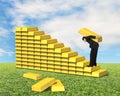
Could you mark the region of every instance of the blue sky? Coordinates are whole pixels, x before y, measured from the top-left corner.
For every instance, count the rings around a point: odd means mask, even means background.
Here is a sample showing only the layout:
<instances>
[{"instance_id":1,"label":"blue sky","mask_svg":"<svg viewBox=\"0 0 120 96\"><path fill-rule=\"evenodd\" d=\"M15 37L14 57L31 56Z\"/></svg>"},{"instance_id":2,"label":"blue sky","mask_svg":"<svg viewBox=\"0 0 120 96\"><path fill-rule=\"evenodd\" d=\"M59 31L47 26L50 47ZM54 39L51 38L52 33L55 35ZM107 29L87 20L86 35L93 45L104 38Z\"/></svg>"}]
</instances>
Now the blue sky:
<instances>
[{"instance_id":1,"label":"blue sky","mask_svg":"<svg viewBox=\"0 0 120 96\"><path fill-rule=\"evenodd\" d=\"M43 30L46 32L45 33L49 34L53 37L58 39L58 41L63 42L66 46L70 46L74 51L78 51L79 55L82 55L89 59L89 55L90 51L88 44L83 42L81 39L82 36L78 33L78 29L85 27L90 29L102 35L103 37L103 42L100 43L99 51L97 60L99 61L97 62L112 63L120 63L120 0L0 0L0 7L1 5L0 12L0 43L1 41L0 48L0 62L15 62L15 36L14 31L15 27L27 25L28 26L38 26L38 28Z\"/></svg>"}]
</instances>

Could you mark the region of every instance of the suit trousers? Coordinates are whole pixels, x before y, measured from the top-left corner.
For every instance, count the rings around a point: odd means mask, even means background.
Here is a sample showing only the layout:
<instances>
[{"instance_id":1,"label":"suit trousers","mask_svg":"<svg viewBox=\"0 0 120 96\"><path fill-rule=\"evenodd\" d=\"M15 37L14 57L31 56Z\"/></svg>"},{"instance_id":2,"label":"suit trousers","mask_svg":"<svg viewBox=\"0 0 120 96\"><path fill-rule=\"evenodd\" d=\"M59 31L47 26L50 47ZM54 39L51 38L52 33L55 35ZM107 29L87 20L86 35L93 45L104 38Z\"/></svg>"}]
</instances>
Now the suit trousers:
<instances>
[{"instance_id":1,"label":"suit trousers","mask_svg":"<svg viewBox=\"0 0 120 96\"><path fill-rule=\"evenodd\" d=\"M98 47L94 47L96 48L91 48L90 57L90 66L97 66L96 60L97 58Z\"/></svg>"}]
</instances>

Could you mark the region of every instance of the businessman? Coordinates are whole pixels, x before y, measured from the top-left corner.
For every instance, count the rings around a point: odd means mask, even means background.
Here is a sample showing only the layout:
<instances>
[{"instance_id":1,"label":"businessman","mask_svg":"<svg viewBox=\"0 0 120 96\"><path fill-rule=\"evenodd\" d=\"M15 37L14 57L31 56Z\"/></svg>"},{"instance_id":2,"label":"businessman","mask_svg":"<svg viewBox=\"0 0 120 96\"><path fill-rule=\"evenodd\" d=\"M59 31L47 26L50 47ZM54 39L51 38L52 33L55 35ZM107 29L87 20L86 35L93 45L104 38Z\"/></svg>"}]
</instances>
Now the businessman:
<instances>
[{"instance_id":1,"label":"businessman","mask_svg":"<svg viewBox=\"0 0 120 96\"><path fill-rule=\"evenodd\" d=\"M91 39L96 39L101 37L99 36L95 36L89 35L91 36L86 36L82 37L82 40L89 43L89 47L91 48L90 57L90 64L87 66L90 67L97 66L96 59L97 59L97 55L99 44Z\"/></svg>"}]
</instances>

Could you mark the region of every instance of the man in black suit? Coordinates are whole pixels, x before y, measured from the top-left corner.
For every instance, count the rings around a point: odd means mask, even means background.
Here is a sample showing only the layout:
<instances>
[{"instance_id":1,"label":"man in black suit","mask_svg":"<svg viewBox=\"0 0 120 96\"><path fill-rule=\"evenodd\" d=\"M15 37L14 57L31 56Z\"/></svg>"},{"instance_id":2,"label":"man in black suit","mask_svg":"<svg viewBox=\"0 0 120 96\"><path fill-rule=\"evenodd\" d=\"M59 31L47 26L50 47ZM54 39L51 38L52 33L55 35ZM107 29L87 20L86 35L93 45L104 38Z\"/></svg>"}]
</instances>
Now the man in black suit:
<instances>
[{"instance_id":1,"label":"man in black suit","mask_svg":"<svg viewBox=\"0 0 120 96\"><path fill-rule=\"evenodd\" d=\"M92 40L92 39L96 39L101 37L99 36L95 36L89 35L91 36L86 36L82 37L82 40L89 43L89 47L91 48L90 57L90 65L89 63L88 67L98 66L97 65L96 61L97 55L99 44L98 43Z\"/></svg>"}]
</instances>

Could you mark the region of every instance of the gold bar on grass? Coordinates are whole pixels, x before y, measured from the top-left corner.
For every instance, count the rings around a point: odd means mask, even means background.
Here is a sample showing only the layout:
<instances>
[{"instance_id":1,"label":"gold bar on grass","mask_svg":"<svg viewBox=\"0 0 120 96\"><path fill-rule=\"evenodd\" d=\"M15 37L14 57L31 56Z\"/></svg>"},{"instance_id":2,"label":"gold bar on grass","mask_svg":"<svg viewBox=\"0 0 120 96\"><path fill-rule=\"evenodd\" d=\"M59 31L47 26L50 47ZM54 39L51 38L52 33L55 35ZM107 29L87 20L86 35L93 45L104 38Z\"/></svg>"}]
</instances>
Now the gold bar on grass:
<instances>
[{"instance_id":1,"label":"gold bar on grass","mask_svg":"<svg viewBox=\"0 0 120 96\"><path fill-rule=\"evenodd\" d=\"M51 86L51 91L54 92L65 91L65 87L64 86L60 80L56 80L56 83Z\"/></svg>"},{"instance_id":2,"label":"gold bar on grass","mask_svg":"<svg viewBox=\"0 0 120 96\"><path fill-rule=\"evenodd\" d=\"M41 92L43 91L52 85L56 82L56 79L54 78L46 78L42 80L33 85L32 86L32 91Z\"/></svg>"},{"instance_id":3,"label":"gold bar on grass","mask_svg":"<svg viewBox=\"0 0 120 96\"><path fill-rule=\"evenodd\" d=\"M41 75L39 74L34 73L30 72L26 72L28 73L24 73L23 76L23 77L35 80L39 80L41 77Z\"/></svg>"}]
</instances>

